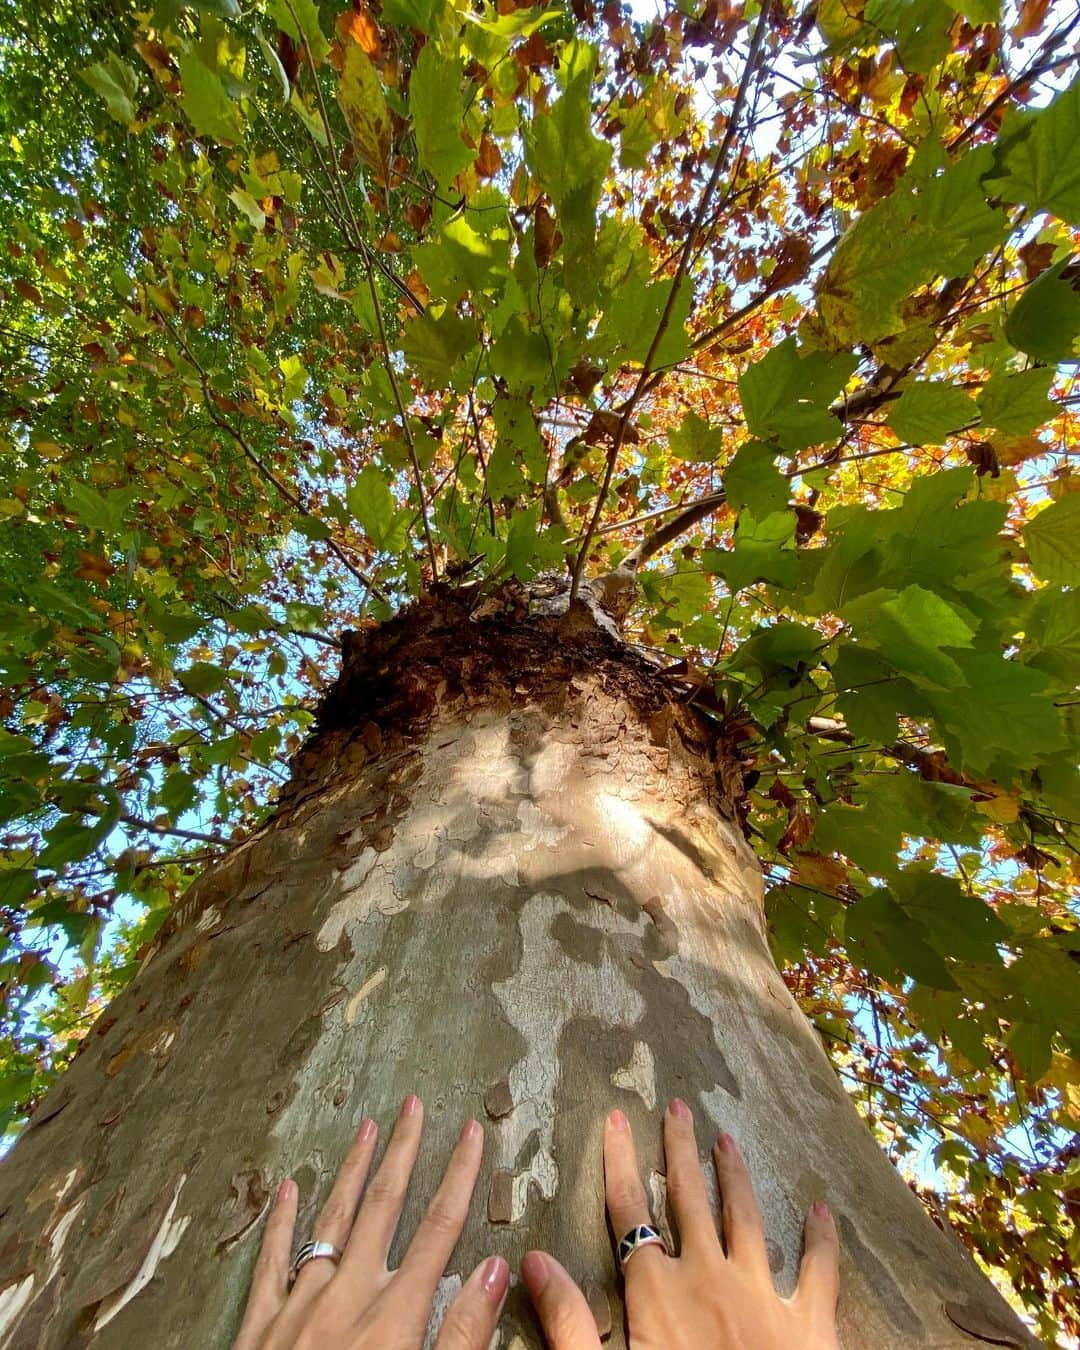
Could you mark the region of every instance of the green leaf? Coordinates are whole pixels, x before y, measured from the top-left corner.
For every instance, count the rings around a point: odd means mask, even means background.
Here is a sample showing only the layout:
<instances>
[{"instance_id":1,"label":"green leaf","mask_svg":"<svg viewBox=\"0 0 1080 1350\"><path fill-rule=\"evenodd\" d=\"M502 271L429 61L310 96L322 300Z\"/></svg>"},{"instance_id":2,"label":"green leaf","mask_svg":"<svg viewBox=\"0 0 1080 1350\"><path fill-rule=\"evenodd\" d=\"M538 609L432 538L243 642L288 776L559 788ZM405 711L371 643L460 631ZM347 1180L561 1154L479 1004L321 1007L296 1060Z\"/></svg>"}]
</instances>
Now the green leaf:
<instances>
[{"instance_id":1,"label":"green leaf","mask_svg":"<svg viewBox=\"0 0 1080 1350\"><path fill-rule=\"evenodd\" d=\"M320 64L328 53L330 45L322 31L315 0L272 0L268 0L267 10L280 29L300 45L306 43L315 64ZM349 47L356 47L355 43L350 43Z\"/></svg>"},{"instance_id":2,"label":"green leaf","mask_svg":"<svg viewBox=\"0 0 1080 1350\"><path fill-rule=\"evenodd\" d=\"M884 33L895 41L900 60L904 69L926 75L952 49L948 31L953 21L953 10L942 0L868 0L864 14L866 25Z\"/></svg>"},{"instance_id":3,"label":"green leaf","mask_svg":"<svg viewBox=\"0 0 1080 1350\"><path fill-rule=\"evenodd\" d=\"M953 432L978 420L978 410L969 395L959 387L929 381L914 383L907 388L890 412L889 422L893 430L901 440L913 445L940 444Z\"/></svg>"},{"instance_id":4,"label":"green leaf","mask_svg":"<svg viewBox=\"0 0 1080 1350\"><path fill-rule=\"evenodd\" d=\"M228 194L230 199L256 230L262 230L266 223L266 216L256 199L246 190L239 188L235 188Z\"/></svg>"},{"instance_id":5,"label":"green leaf","mask_svg":"<svg viewBox=\"0 0 1080 1350\"><path fill-rule=\"evenodd\" d=\"M668 443L671 454L676 459L689 462L706 463L714 462L723 449L723 433L721 429L710 427L707 421L694 412L688 412L678 427L669 434Z\"/></svg>"},{"instance_id":6,"label":"green leaf","mask_svg":"<svg viewBox=\"0 0 1080 1350\"><path fill-rule=\"evenodd\" d=\"M762 519L775 512L784 510L791 492L789 481L776 467L775 451L760 442L750 441L741 446L724 471L723 482L728 502L735 510L745 505L757 519Z\"/></svg>"},{"instance_id":7,"label":"green leaf","mask_svg":"<svg viewBox=\"0 0 1080 1350\"><path fill-rule=\"evenodd\" d=\"M839 421L827 408L839 394L858 363L856 356L847 353L799 352L795 337L789 337L769 351L766 356L745 371L739 381L739 390L750 433L764 440L775 440L783 450L799 450L836 437L841 429Z\"/></svg>"},{"instance_id":8,"label":"green leaf","mask_svg":"<svg viewBox=\"0 0 1080 1350\"><path fill-rule=\"evenodd\" d=\"M228 673L215 663L197 662L186 668L177 672L177 677L184 688L191 693L204 696L220 691L229 684Z\"/></svg>"},{"instance_id":9,"label":"green leaf","mask_svg":"<svg viewBox=\"0 0 1080 1350\"><path fill-rule=\"evenodd\" d=\"M1047 397L1056 373L1050 368L1034 367L1018 373L999 371L985 384L977 400L982 421L987 425L1009 435L1023 435L1043 425L1057 413L1057 406Z\"/></svg>"},{"instance_id":10,"label":"green leaf","mask_svg":"<svg viewBox=\"0 0 1080 1350\"><path fill-rule=\"evenodd\" d=\"M1044 580L1058 585L1074 586L1080 583L1080 494L1070 493L1043 510L1024 526L1024 540L1033 571Z\"/></svg>"},{"instance_id":11,"label":"green leaf","mask_svg":"<svg viewBox=\"0 0 1080 1350\"><path fill-rule=\"evenodd\" d=\"M1045 588L1033 596L1024 625L1025 639L1020 653L1024 663L1054 675L1067 687L1076 685L1080 669L1080 589L1061 591L1056 588Z\"/></svg>"},{"instance_id":12,"label":"green leaf","mask_svg":"<svg viewBox=\"0 0 1080 1350\"><path fill-rule=\"evenodd\" d=\"M260 31L256 35L258 44L272 76L280 87L282 98L287 101L290 96L290 84L288 76L276 50Z\"/></svg>"},{"instance_id":13,"label":"green leaf","mask_svg":"<svg viewBox=\"0 0 1080 1350\"><path fill-rule=\"evenodd\" d=\"M366 465L355 482L347 491L346 500L349 508L374 546L381 550L396 551L402 546L407 532L408 517L406 512L400 511L382 473L373 465Z\"/></svg>"},{"instance_id":14,"label":"green leaf","mask_svg":"<svg viewBox=\"0 0 1080 1350\"><path fill-rule=\"evenodd\" d=\"M79 861L89 855L112 829L115 823L115 816L111 814L103 815L91 825L85 825L82 812L64 816L44 834L45 846L36 859L36 865L39 869L58 870L69 863Z\"/></svg>"},{"instance_id":15,"label":"green leaf","mask_svg":"<svg viewBox=\"0 0 1080 1350\"><path fill-rule=\"evenodd\" d=\"M1080 224L1080 159L1075 152L1080 139L1080 79L1067 89L1056 96L1047 107L1020 114L1003 128L993 186L1005 201L1023 204L1034 211L1047 210L1068 224Z\"/></svg>"},{"instance_id":16,"label":"green leaf","mask_svg":"<svg viewBox=\"0 0 1080 1350\"><path fill-rule=\"evenodd\" d=\"M934 949L942 955L976 964L999 964L1001 959L997 947L1009 936L1009 930L985 901L966 892L957 879L934 872L922 865L903 868L892 878L891 887L900 905L909 916L920 925Z\"/></svg>"},{"instance_id":17,"label":"green leaf","mask_svg":"<svg viewBox=\"0 0 1080 1350\"><path fill-rule=\"evenodd\" d=\"M243 138L237 108L230 99L219 76L190 50L180 55L179 68L183 89L180 101L197 134L208 137L223 144L235 144Z\"/></svg>"},{"instance_id":18,"label":"green leaf","mask_svg":"<svg viewBox=\"0 0 1080 1350\"><path fill-rule=\"evenodd\" d=\"M929 680L946 688L963 683L959 666L942 648L969 647L975 630L957 611L935 593L917 585L912 585L895 595L884 589L870 592L840 610L842 617L854 627L859 637L872 644L891 665L908 675Z\"/></svg>"},{"instance_id":19,"label":"green leaf","mask_svg":"<svg viewBox=\"0 0 1080 1350\"><path fill-rule=\"evenodd\" d=\"M435 32L435 20L445 6L445 0L384 0L380 11L387 22L404 27L416 29L421 32L430 35Z\"/></svg>"},{"instance_id":20,"label":"green leaf","mask_svg":"<svg viewBox=\"0 0 1080 1350\"><path fill-rule=\"evenodd\" d=\"M136 119L135 101L138 87L137 73L114 53L110 53L104 62L95 63L80 72L80 78L104 100L107 111L112 118L126 126Z\"/></svg>"},{"instance_id":21,"label":"green leaf","mask_svg":"<svg viewBox=\"0 0 1080 1350\"><path fill-rule=\"evenodd\" d=\"M437 314L431 306L425 314L409 321L403 332L400 346L417 372L434 388L450 385L455 364L466 353L472 351L479 339L479 327L474 319L460 317L448 308Z\"/></svg>"},{"instance_id":22,"label":"green leaf","mask_svg":"<svg viewBox=\"0 0 1080 1350\"><path fill-rule=\"evenodd\" d=\"M956 983L941 957L933 948L920 924L912 919L885 888L875 888L855 902L845 913L844 924L845 942L854 957L882 978L897 981L907 976L930 988L945 990L956 989Z\"/></svg>"},{"instance_id":23,"label":"green leaf","mask_svg":"<svg viewBox=\"0 0 1080 1350\"><path fill-rule=\"evenodd\" d=\"M1012 1024L1006 1039L1006 1043L1027 1083L1037 1084L1051 1067L1052 1057L1053 1026L1039 1021L1023 1021Z\"/></svg>"},{"instance_id":24,"label":"green leaf","mask_svg":"<svg viewBox=\"0 0 1080 1350\"><path fill-rule=\"evenodd\" d=\"M474 160L476 152L468 147L461 138L460 130L464 122L464 102L462 94L462 67L458 61L443 54L434 42L428 41L414 67L409 86L409 107L413 121L421 164L431 173L439 185L446 186Z\"/></svg>"},{"instance_id":25,"label":"green leaf","mask_svg":"<svg viewBox=\"0 0 1080 1350\"><path fill-rule=\"evenodd\" d=\"M974 26L978 26L998 23L1001 16L1001 0L948 0L950 7L967 19Z\"/></svg>"},{"instance_id":26,"label":"green leaf","mask_svg":"<svg viewBox=\"0 0 1080 1350\"><path fill-rule=\"evenodd\" d=\"M759 523L746 511L739 516L732 550L702 550L701 564L706 573L722 575L732 593L760 581L791 587L795 582L797 563L794 549L795 519L793 512L783 511L769 515Z\"/></svg>"},{"instance_id":27,"label":"green leaf","mask_svg":"<svg viewBox=\"0 0 1080 1350\"><path fill-rule=\"evenodd\" d=\"M1005 323L1005 336L1015 348L1038 360L1052 364L1080 362L1080 279L1075 266L1066 274L1072 260L1067 258L1049 268L1025 289L1019 300L1009 313Z\"/></svg>"},{"instance_id":28,"label":"green leaf","mask_svg":"<svg viewBox=\"0 0 1080 1350\"><path fill-rule=\"evenodd\" d=\"M651 349L672 292L673 280L648 283L636 276L630 278L616 289L606 307L592 345L596 355L644 363ZM677 364L689 355L689 341L686 330L692 298L691 288L684 284L677 293L663 334L652 356L651 369Z\"/></svg>"},{"instance_id":29,"label":"green leaf","mask_svg":"<svg viewBox=\"0 0 1080 1350\"><path fill-rule=\"evenodd\" d=\"M511 517L507 538L505 558L508 570L521 581L529 580L536 572L534 561L536 552L537 528L541 504L537 502L526 510L515 512Z\"/></svg>"}]
</instances>

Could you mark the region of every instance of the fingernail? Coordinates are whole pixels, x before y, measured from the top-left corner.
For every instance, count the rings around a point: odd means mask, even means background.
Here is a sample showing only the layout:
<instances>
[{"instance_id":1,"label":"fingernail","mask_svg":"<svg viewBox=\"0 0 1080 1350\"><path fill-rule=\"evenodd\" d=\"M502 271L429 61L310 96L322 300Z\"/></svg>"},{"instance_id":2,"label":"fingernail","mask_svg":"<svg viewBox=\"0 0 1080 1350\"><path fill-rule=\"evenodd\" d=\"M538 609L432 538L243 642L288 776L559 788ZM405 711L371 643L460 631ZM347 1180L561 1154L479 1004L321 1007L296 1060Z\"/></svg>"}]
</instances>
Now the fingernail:
<instances>
[{"instance_id":1,"label":"fingernail","mask_svg":"<svg viewBox=\"0 0 1080 1350\"><path fill-rule=\"evenodd\" d=\"M620 1110L616 1109L610 1113L608 1121L612 1129L619 1132L628 1132L630 1127L628 1120L624 1113Z\"/></svg>"},{"instance_id":2,"label":"fingernail","mask_svg":"<svg viewBox=\"0 0 1080 1350\"><path fill-rule=\"evenodd\" d=\"M550 1272L546 1259L543 1253L536 1251L530 1251L524 1256L521 1266L521 1274L531 1296L535 1299L539 1297L549 1282Z\"/></svg>"},{"instance_id":3,"label":"fingernail","mask_svg":"<svg viewBox=\"0 0 1080 1350\"><path fill-rule=\"evenodd\" d=\"M465 1123L460 1132L459 1139L462 1142L474 1139L482 1134L482 1128L479 1122L475 1119L471 1119Z\"/></svg>"},{"instance_id":4,"label":"fingernail","mask_svg":"<svg viewBox=\"0 0 1080 1350\"><path fill-rule=\"evenodd\" d=\"M492 1256L485 1261L481 1273L481 1288L484 1294L495 1302L500 1301L506 1291L509 1280L509 1268L505 1259L500 1256Z\"/></svg>"},{"instance_id":5,"label":"fingernail","mask_svg":"<svg viewBox=\"0 0 1080 1350\"><path fill-rule=\"evenodd\" d=\"M816 1218L827 1218L829 1215L829 1206L822 1200L816 1200L812 1206L812 1211Z\"/></svg>"},{"instance_id":6,"label":"fingernail","mask_svg":"<svg viewBox=\"0 0 1080 1350\"><path fill-rule=\"evenodd\" d=\"M400 1112L402 1117L410 1117L418 1114L422 1107L420 1100L416 1095L411 1094L405 1098Z\"/></svg>"},{"instance_id":7,"label":"fingernail","mask_svg":"<svg viewBox=\"0 0 1080 1350\"><path fill-rule=\"evenodd\" d=\"M284 1178L280 1184L277 1194L276 1203L282 1203L288 1198L295 1186L295 1182L290 1178Z\"/></svg>"},{"instance_id":8,"label":"fingernail","mask_svg":"<svg viewBox=\"0 0 1080 1350\"><path fill-rule=\"evenodd\" d=\"M673 1098L669 1104L669 1109L672 1115L682 1119L687 1120L691 1118L691 1112L685 1101L679 1098Z\"/></svg>"},{"instance_id":9,"label":"fingernail","mask_svg":"<svg viewBox=\"0 0 1080 1350\"><path fill-rule=\"evenodd\" d=\"M718 1146L724 1153L733 1154L736 1150L736 1146L735 1141L732 1135L726 1132L720 1132L717 1140Z\"/></svg>"},{"instance_id":10,"label":"fingernail","mask_svg":"<svg viewBox=\"0 0 1080 1350\"><path fill-rule=\"evenodd\" d=\"M359 1132L359 1141L366 1143L371 1142L377 1131L377 1126L375 1121L371 1118L365 1118L362 1122Z\"/></svg>"}]
</instances>

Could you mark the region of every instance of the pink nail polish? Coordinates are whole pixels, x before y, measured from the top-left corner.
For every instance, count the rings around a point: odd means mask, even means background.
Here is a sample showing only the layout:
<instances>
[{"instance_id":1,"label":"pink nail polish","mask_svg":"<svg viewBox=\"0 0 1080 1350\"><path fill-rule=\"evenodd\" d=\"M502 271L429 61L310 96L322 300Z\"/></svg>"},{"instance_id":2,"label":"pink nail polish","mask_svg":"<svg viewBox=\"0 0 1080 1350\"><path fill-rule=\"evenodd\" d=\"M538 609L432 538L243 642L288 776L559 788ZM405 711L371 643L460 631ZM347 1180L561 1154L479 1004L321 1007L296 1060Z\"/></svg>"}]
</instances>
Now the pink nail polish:
<instances>
[{"instance_id":1,"label":"pink nail polish","mask_svg":"<svg viewBox=\"0 0 1080 1350\"><path fill-rule=\"evenodd\" d=\"M482 1134L482 1128L479 1122L475 1119L471 1119L465 1123L460 1132L459 1141L463 1142L477 1138Z\"/></svg>"},{"instance_id":2,"label":"pink nail polish","mask_svg":"<svg viewBox=\"0 0 1080 1350\"><path fill-rule=\"evenodd\" d=\"M280 1184L277 1194L276 1203L280 1204L288 1198L295 1185L294 1181L290 1178L284 1178Z\"/></svg>"},{"instance_id":3,"label":"pink nail polish","mask_svg":"<svg viewBox=\"0 0 1080 1350\"><path fill-rule=\"evenodd\" d=\"M493 1301L498 1302L503 1296L509 1283L509 1268L505 1259L500 1256L494 1256L486 1259L481 1272L481 1286L483 1293Z\"/></svg>"},{"instance_id":4,"label":"pink nail polish","mask_svg":"<svg viewBox=\"0 0 1080 1350\"><path fill-rule=\"evenodd\" d=\"M718 1136L718 1145L720 1149L726 1153L731 1154L735 1153L736 1149L735 1141L732 1135L726 1132L721 1132Z\"/></svg>"},{"instance_id":5,"label":"pink nail polish","mask_svg":"<svg viewBox=\"0 0 1080 1350\"><path fill-rule=\"evenodd\" d=\"M672 1115L681 1119L686 1120L691 1119L691 1112L685 1101L679 1098L673 1098L669 1104L669 1109Z\"/></svg>"},{"instance_id":6,"label":"pink nail polish","mask_svg":"<svg viewBox=\"0 0 1080 1350\"><path fill-rule=\"evenodd\" d=\"M537 1251L529 1251L522 1260L521 1269L522 1277L532 1298L536 1300L542 1293L550 1280L550 1272L545 1255Z\"/></svg>"},{"instance_id":7,"label":"pink nail polish","mask_svg":"<svg viewBox=\"0 0 1080 1350\"><path fill-rule=\"evenodd\" d=\"M362 1122L359 1132L358 1137L361 1142L366 1143L370 1142L374 1137L377 1131L377 1126L375 1121L371 1118L365 1118Z\"/></svg>"},{"instance_id":8,"label":"pink nail polish","mask_svg":"<svg viewBox=\"0 0 1080 1350\"><path fill-rule=\"evenodd\" d=\"M422 1104L419 1098L415 1094L411 1094L404 1099L401 1111L401 1117L410 1117L419 1113L422 1109Z\"/></svg>"},{"instance_id":9,"label":"pink nail polish","mask_svg":"<svg viewBox=\"0 0 1080 1350\"><path fill-rule=\"evenodd\" d=\"M827 1218L830 1212L827 1204L822 1200L817 1200L812 1206L812 1212L818 1218Z\"/></svg>"},{"instance_id":10,"label":"pink nail polish","mask_svg":"<svg viewBox=\"0 0 1080 1350\"><path fill-rule=\"evenodd\" d=\"M628 1120L624 1113L620 1110L616 1109L610 1113L609 1119L609 1123L612 1129L619 1132L628 1132L630 1128Z\"/></svg>"}]
</instances>

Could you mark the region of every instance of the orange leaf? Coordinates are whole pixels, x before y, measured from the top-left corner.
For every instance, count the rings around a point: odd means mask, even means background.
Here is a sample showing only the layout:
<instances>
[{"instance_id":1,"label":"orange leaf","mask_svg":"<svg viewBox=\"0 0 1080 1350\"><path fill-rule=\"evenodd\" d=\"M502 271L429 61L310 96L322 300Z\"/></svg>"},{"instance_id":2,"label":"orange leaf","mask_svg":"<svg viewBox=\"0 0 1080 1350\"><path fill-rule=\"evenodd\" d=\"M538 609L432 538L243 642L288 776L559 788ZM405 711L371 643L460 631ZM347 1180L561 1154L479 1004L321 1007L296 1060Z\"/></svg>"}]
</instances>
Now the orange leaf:
<instances>
[{"instance_id":1,"label":"orange leaf","mask_svg":"<svg viewBox=\"0 0 1080 1350\"><path fill-rule=\"evenodd\" d=\"M381 39L378 26L365 7L341 13L337 18L335 26L339 37L343 42L353 41L359 45L366 55L378 59L382 54Z\"/></svg>"},{"instance_id":2,"label":"orange leaf","mask_svg":"<svg viewBox=\"0 0 1080 1350\"><path fill-rule=\"evenodd\" d=\"M834 858L818 853L804 853L797 855L797 869L793 879L801 884L831 893L847 881L848 873L844 865Z\"/></svg>"},{"instance_id":3,"label":"orange leaf","mask_svg":"<svg viewBox=\"0 0 1080 1350\"><path fill-rule=\"evenodd\" d=\"M478 176L482 178L490 178L495 176L502 167L502 156L498 146L486 133L482 136L475 165Z\"/></svg>"}]
</instances>

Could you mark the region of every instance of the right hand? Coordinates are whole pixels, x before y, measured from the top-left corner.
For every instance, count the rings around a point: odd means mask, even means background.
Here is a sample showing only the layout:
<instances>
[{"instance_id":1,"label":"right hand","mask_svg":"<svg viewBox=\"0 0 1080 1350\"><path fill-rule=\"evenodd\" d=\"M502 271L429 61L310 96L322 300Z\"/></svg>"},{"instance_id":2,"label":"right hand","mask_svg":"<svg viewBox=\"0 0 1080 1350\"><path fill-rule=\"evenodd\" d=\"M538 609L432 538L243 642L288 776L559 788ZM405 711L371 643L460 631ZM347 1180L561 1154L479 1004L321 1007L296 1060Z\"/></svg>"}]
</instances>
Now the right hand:
<instances>
[{"instance_id":1,"label":"right hand","mask_svg":"<svg viewBox=\"0 0 1080 1350\"><path fill-rule=\"evenodd\" d=\"M816 1202L806 1219L805 1246L797 1289L789 1300L776 1295L769 1267L762 1220L744 1160L730 1135L719 1135L712 1151L722 1198L723 1242L717 1233L700 1166L692 1116L686 1104L676 1098L664 1114L668 1204L682 1241L679 1258L669 1256L659 1244L638 1249L625 1267L625 1293L631 1350L812 1350L840 1350L835 1321L838 1286L838 1239L828 1207ZM529 1252L522 1263L522 1276L536 1307L551 1350L602 1350L595 1323L585 1298L564 1268L546 1252ZM606 1202L616 1241L638 1224L653 1222L640 1178L632 1134L625 1116L617 1110L607 1120L604 1142Z\"/></svg>"}]
</instances>

